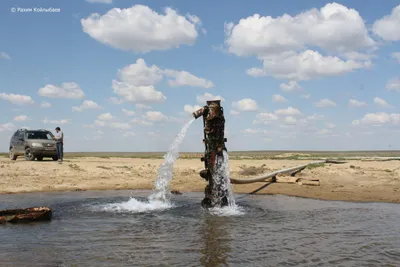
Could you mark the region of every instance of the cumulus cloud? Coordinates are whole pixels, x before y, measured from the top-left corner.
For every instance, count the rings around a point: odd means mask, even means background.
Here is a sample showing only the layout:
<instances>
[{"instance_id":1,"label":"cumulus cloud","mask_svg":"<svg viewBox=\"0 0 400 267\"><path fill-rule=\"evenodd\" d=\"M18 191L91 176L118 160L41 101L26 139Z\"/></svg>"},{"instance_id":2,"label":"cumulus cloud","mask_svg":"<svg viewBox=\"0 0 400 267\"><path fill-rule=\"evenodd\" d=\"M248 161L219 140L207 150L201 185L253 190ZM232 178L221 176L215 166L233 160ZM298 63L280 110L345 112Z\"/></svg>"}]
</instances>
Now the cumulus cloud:
<instances>
[{"instance_id":1,"label":"cumulus cloud","mask_svg":"<svg viewBox=\"0 0 400 267\"><path fill-rule=\"evenodd\" d=\"M126 130L132 128L132 127L129 123L125 122L112 122L109 126L110 128L117 129Z\"/></svg>"},{"instance_id":2,"label":"cumulus cloud","mask_svg":"<svg viewBox=\"0 0 400 267\"><path fill-rule=\"evenodd\" d=\"M336 103L334 101L327 99L322 99L315 104L318 108L335 107L336 105Z\"/></svg>"},{"instance_id":3,"label":"cumulus cloud","mask_svg":"<svg viewBox=\"0 0 400 267\"><path fill-rule=\"evenodd\" d=\"M22 106L25 105L31 105L35 103L30 96L15 94L0 93L0 99L7 101L13 104Z\"/></svg>"},{"instance_id":4,"label":"cumulus cloud","mask_svg":"<svg viewBox=\"0 0 400 267\"><path fill-rule=\"evenodd\" d=\"M68 83L63 83L59 86L49 84L42 88L40 88L38 92L40 96L52 98L57 98L78 99L82 99L85 95L83 91L78 84L77 84L73 82L66 82Z\"/></svg>"},{"instance_id":5,"label":"cumulus cloud","mask_svg":"<svg viewBox=\"0 0 400 267\"><path fill-rule=\"evenodd\" d=\"M230 115L235 116L239 116L240 114L241 113L235 110L230 110Z\"/></svg>"},{"instance_id":6,"label":"cumulus cloud","mask_svg":"<svg viewBox=\"0 0 400 267\"><path fill-rule=\"evenodd\" d=\"M336 128L336 125L332 123L326 122L325 125L328 129L331 129Z\"/></svg>"},{"instance_id":7,"label":"cumulus cloud","mask_svg":"<svg viewBox=\"0 0 400 267\"><path fill-rule=\"evenodd\" d=\"M400 5L399 5L392 9L392 10L391 14L385 16L378 20L373 24L372 31L381 38L386 41L399 41L400 39L400 31L399 27L400 23Z\"/></svg>"},{"instance_id":8,"label":"cumulus cloud","mask_svg":"<svg viewBox=\"0 0 400 267\"><path fill-rule=\"evenodd\" d=\"M168 79L168 84L172 87L187 86L205 88L211 88L215 86L213 82L210 81L203 78L198 77L188 72L184 71L169 70L165 70L164 72L166 76L174 78L175 79L169 80Z\"/></svg>"},{"instance_id":9,"label":"cumulus cloud","mask_svg":"<svg viewBox=\"0 0 400 267\"><path fill-rule=\"evenodd\" d=\"M142 104L136 104L136 108L141 110L146 109L153 109L151 108L153 107Z\"/></svg>"},{"instance_id":10,"label":"cumulus cloud","mask_svg":"<svg viewBox=\"0 0 400 267\"><path fill-rule=\"evenodd\" d=\"M301 90L303 88L295 81L290 81L287 83L282 83L280 84L280 88L282 91L289 92Z\"/></svg>"},{"instance_id":11,"label":"cumulus cloud","mask_svg":"<svg viewBox=\"0 0 400 267\"><path fill-rule=\"evenodd\" d=\"M275 114L279 116L298 116L303 114L296 108L290 107L289 107L285 109L279 109L275 111Z\"/></svg>"},{"instance_id":12,"label":"cumulus cloud","mask_svg":"<svg viewBox=\"0 0 400 267\"><path fill-rule=\"evenodd\" d=\"M184 105L184 112L192 114L190 113L192 113L202 108L201 106L195 105L194 106L188 105Z\"/></svg>"},{"instance_id":13,"label":"cumulus cloud","mask_svg":"<svg viewBox=\"0 0 400 267\"><path fill-rule=\"evenodd\" d=\"M108 121L114 119L114 115L113 117L111 113L102 113L104 114L100 114L97 118L102 121Z\"/></svg>"},{"instance_id":14,"label":"cumulus cloud","mask_svg":"<svg viewBox=\"0 0 400 267\"><path fill-rule=\"evenodd\" d=\"M68 124L69 122L69 120L67 119L54 120L50 120L46 118L43 121L44 124L55 124L59 125Z\"/></svg>"},{"instance_id":15,"label":"cumulus cloud","mask_svg":"<svg viewBox=\"0 0 400 267\"><path fill-rule=\"evenodd\" d=\"M153 125L153 123L145 120L143 119L135 118L130 121L134 124L136 124L145 126L149 126Z\"/></svg>"},{"instance_id":16,"label":"cumulus cloud","mask_svg":"<svg viewBox=\"0 0 400 267\"><path fill-rule=\"evenodd\" d=\"M10 55L4 52L0 52L0 60L3 59L9 60L12 58L9 56Z\"/></svg>"},{"instance_id":17,"label":"cumulus cloud","mask_svg":"<svg viewBox=\"0 0 400 267\"><path fill-rule=\"evenodd\" d=\"M272 101L275 102L286 102L287 100L286 98L278 94L274 94L272 97Z\"/></svg>"},{"instance_id":18,"label":"cumulus cloud","mask_svg":"<svg viewBox=\"0 0 400 267\"><path fill-rule=\"evenodd\" d=\"M135 115L135 111L132 110L122 109L122 112L127 116L134 116Z\"/></svg>"},{"instance_id":19,"label":"cumulus cloud","mask_svg":"<svg viewBox=\"0 0 400 267\"><path fill-rule=\"evenodd\" d=\"M169 8L164 9L165 14L159 14L148 7L143 5L135 5L126 9L114 8L103 15L95 13L86 18L81 20L82 27L84 32L94 39L102 43L118 49L143 53L149 52L155 50L165 50L178 47L181 45L193 45L198 37L198 27L201 22L199 18L188 14L186 17L179 14L176 10Z\"/></svg>"},{"instance_id":20,"label":"cumulus cloud","mask_svg":"<svg viewBox=\"0 0 400 267\"><path fill-rule=\"evenodd\" d=\"M387 82L386 86L386 90L387 89L390 91L395 91L400 92L400 79L399 77L395 77L391 79Z\"/></svg>"},{"instance_id":21,"label":"cumulus cloud","mask_svg":"<svg viewBox=\"0 0 400 267\"><path fill-rule=\"evenodd\" d=\"M306 51L299 53L291 51L279 54L263 57L263 69L257 68L248 69L247 73L251 76L255 77L266 76L271 76L275 78L300 81L298 80L310 80L318 77L339 75L362 68L370 67L372 63L368 61L361 62L353 60L343 60L336 56L322 56L319 52L311 50L306 50Z\"/></svg>"},{"instance_id":22,"label":"cumulus cloud","mask_svg":"<svg viewBox=\"0 0 400 267\"><path fill-rule=\"evenodd\" d=\"M381 98L377 97L376 96L373 100L374 103L380 106L384 107L388 107L389 108L393 106L388 103L387 102L387 101Z\"/></svg>"},{"instance_id":23,"label":"cumulus cloud","mask_svg":"<svg viewBox=\"0 0 400 267\"><path fill-rule=\"evenodd\" d=\"M385 124L396 124L400 123L400 114L394 114L396 113L390 114L382 112L378 112L376 113L369 113L367 114L362 118L358 120L355 120L351 123L354 125L375 125L377 126Z\"/></svg>"},{"instance_id":24,"label":"cumulus cloud","mask_svg":"<svg viewBox=\"0 0 400 267\"><path fill-rule=\"evenodd\" d=\"M221 100L223 103L225 100L222 96L218 95L214 95L210 93L204 93L203 95L199 95L196 97L197 103L201 105L205 105L207 101L214 100Z\"/></svg>"},{"instance_id":25,"label":"cumulus cloud","mask_svg":"<svg viewBox=\"0 0 400 267\"><path fill-rule=\"evenodd\" d=\"M148 111L145 116L146 120L152 122L160 122L165 121L169 118L160 112L158 111Z\"/></svg>"},{"instance_id":26,"label":"cumulus cloud","mask_svg":"<svg viewBox=\"0 0 400 267\"><path fill-rule=\"evenodd\" d=\"M257 111L259 108L255 100L248 98L244 99L234 102L232 104L233 109L240 112L246 112Z\"/></svg>"},{"instance_id":27,"label":"cumulus cloud","mask_svg":"<svg viewBox=\"0 0 400 267\"><path fill-rule=\"evenodd\" d=\"M304 94L300 96L302 97L300 98L307 99L308 99L312 96L309 94Z\"/></svg>"},{"instance_id":28,"label":"cumulus cloud","mask_svg":"<svg viewBox=\"0 0 400 267\"><path fill-rule=\"evenodd\" d=\"M200 87L205 88L210 88L214 86L212 82L203 78L198 77L186 71L168 70L164 70L154 65L149 67L144 60L140 58L133 64L129 65L118 71L118 80L113 80L112 85L114 92L122 98L121 100L115 99L124 102L124 101L137 103L141 104L146 103L161 103L165 102L166 98L161 92L156 90L155 85L162 81L166 77L170 77L174 79L168 80L168 84L173 87L182 86Z\"/></svg>"},{"instance_id":29,"label":"cumulus cloud","mask_svg":"<svg viewBox=\"0 0 400 267\"><path fill-rule=\"evenodd\" d=\"M274 121L277 121L278 119L278 118L275 114L271 113L260 113L256 115L256 119L253 122L253 124L269 124Z\"/></svg>"},{"instance_id":30,"label":"cumulus cloud","mask_svg":"<svg viewBox=\"0 0 400 267\"><path fill-rule=\"evenodd\" d=\"M86 100L78 107L74 106L73 108L72 106L72 111L75 111L80 112L87 109L100 109L101 107L95 102L91 100Z\"/></svg>"},{"instance_id":31,"label":"cumulus cloud","mask_svg":"<svg viewBox=\"0 0 400 267\"><path fill-rule=\"evenodd\" d=\"M349 102L348 106L350 107L357 108L367 106L367 103L353 99L350 99Z\"/></svg>"},{"instance_id":32,"label":"cumulus cloud","mask_svg":"<svg viewBox=\"0 0 400 267\"><path fill-rule=\"evenodd\" d=\"M301 49L307 46L317 46L329 51L347 52L356 50L360 48L370 48L375 46L375 42L369 37L367 29L363 19L356 10L348 8L346 6L336 3L329 3L319 10L314 8L294 16L286 14L275 18L268 16L263 17L258 14L240 20L238 24L229 23L225 25L226 43L229 52L239 56L245 56L249 55L264 56L278 53L290 50L296 50Z\"/></svg>"},{"instance_id":33,"label":"cumulus cloud","mask_svg":"<svg viewBox=\"0 0 400 267\"><path fill-rule=\"evenodd\" d=\"M0 132L7 131L13 131L17 128L14 124L10 123L6 123L4 124L0 124Z\"/></svg>"},{"instance_id":34,"label":"cumulus cloud","mask_svg":"<svg viewBox=\"0 0 400 267\"><path fill-rule=\"evenodd\" d=\"M49 103L45 101L42 101L40 105L41 108L49 108L53 106Z\"/></svg>"},{"instance_id":35,"label":"cumulus cloud","mask_svg":"<svg viewBox=\"0 0 400 267\"><path fill-rule=\"evenodd\" d=\"M21 115L14 117L14 121L18 121L21 122L31 120L28 116L24 115Z\"/></svg>"},{"instance_id":36,"label":"cumulus cloud","mask_svg":"<svg viewBox=\"0 0 400 267\"><path fill-rule=\"evenodd\" d=\"M127 138L128 137L132 137L136 136L136 133L134 132L126 132L123 134L124 135L122 136Z\"/></svg>"},{"instance_id":37,"label":"cumulus cloud","mask_svg":"<svg viewBox=\"0 0 400 267\"><path fill-rule=\"evenodd\" d=\"M295 117L291 116L286 116L285 118L284 116L283 123L287 125L292 125L296 124L297 120Z\"/></svg>"}]
</instances>

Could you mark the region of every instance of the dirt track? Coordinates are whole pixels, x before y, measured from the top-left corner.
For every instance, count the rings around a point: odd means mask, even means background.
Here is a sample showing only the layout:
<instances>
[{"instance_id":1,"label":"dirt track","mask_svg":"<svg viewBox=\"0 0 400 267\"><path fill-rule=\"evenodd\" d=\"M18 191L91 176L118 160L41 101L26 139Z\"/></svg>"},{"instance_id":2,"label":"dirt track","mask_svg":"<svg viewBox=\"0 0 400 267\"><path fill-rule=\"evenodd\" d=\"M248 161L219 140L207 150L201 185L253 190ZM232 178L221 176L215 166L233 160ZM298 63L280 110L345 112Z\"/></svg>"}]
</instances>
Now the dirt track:
<instances>
[{"instance_id":1,"label":"dirt track","mask_svg":"<svg viewBox=\"0 0 400 267\"><path fill-rule=\"evenodd\" d=\"M34 162L28 162L21 159L13 162L7 158L0 158L0 193L13 193L49 191L109 189L151 189L154 181L157 176L157 170L163 159L115 158L67 158L62 165L52 161ZM373 161L351 161L342 165L328 165L307 169L298 174L299 177L320 179L322 186L307 186L295 184L279 184L275 183L260 191L259 194L280 194L330 200L369 201L378 201L400 203L400 161L387 161L383 162ZM183 191L203 191L206 183L198 174L202 167L202 162L198 159L179 159L175 164L173 180L171 184L171 189ZM302 160L278 160L230 160L231 176L235 178L250 177L261 172L268 172L309 162ZM263 182L246 185L233 185L234 191L238 193L248 193L262 186Z\"/></svg>"}]
</instances>

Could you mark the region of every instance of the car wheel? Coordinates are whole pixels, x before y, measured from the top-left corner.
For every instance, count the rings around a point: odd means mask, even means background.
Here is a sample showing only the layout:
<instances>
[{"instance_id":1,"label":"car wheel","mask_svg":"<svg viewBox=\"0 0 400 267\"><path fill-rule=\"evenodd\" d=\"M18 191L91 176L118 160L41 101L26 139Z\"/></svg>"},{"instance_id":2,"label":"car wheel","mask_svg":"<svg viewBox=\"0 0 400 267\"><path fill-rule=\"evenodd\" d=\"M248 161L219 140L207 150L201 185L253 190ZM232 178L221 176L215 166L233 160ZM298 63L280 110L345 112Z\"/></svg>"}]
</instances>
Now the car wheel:
<instances>
[{"instance_id":1,"label":"car wheel","mask_svg":"<svg viewBox=\"0 0 400 267\"><path fill-rule=\"evenodd\" d=\"M58 156L52 156L53 161L57 161L58 160Z\"/></svg>"},{"instance_id":2,"label":"car wheel","mask_svg":"<svg viewBox=\"0 0 400 267\"><path fill-rule=\"evenodd\" d=\"M25 151L24 157L26 159L24 160L33 161L35 160L35 157L30 148L27 148Z\"/></svg>"},{"instance_id":3,"label":"car wheel","mask_svg":"<svg viewBox=\"0 0 400 267\"><path fill-rule=\"evenodd\" d=\"M38 161L42 161L43 160L43 156L38 156L37 159Z\"/></svg>"},{"instance_id":4,"label":"car wheel","mask_svg":"<svg viewBox=\"0 0 400 267\"><path fill-rule=\"evenodd\" d=\"M14 150L15 149L11 148L10 147L9 156L11 160L16 160L17 158L17 157L14 152Z\"/></svg>"}]
</instances>

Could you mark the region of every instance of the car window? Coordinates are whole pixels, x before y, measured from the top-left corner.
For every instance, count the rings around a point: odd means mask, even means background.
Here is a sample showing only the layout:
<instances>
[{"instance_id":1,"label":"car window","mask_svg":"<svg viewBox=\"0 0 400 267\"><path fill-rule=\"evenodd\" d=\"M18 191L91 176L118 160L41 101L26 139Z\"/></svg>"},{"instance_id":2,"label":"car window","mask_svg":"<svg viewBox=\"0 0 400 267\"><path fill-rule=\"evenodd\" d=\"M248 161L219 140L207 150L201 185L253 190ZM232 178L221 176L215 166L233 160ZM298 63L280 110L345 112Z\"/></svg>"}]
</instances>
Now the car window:
<instances>
[{"instance_id":1,"label":"car window","mask_svg":"<svg viewBox=\"0 0 400 267\"><path fill-rule=\"evenodd\" d=\"M48 140L52 140L52 139L51 135L47 132L33 131L31 131L26 133L26 137L27 139L31 139Z\"/></svg>"}]
</instances>

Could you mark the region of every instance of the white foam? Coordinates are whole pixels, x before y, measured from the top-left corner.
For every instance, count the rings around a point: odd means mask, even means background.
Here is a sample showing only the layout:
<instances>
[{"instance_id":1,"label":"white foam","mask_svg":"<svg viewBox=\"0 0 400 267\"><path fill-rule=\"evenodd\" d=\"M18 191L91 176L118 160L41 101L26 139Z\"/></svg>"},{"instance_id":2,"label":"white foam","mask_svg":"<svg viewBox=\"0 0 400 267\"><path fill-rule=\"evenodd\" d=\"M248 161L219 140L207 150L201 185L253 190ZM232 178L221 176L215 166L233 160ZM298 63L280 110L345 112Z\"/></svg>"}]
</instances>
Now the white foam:
<instances>
[{"instance_id":1,"label":"white foam","mask_svg":"<svg viewBox=\"0 0 400 267\"><path fill-rule=\"evenodd\" d=\"M245 214L244 209L239 206L235 205L230 205L223 207L216 207L208 209L208 210L212 215L219 216L240 216Z\"/></svg>"},{"instance_id":2,"label":"white foam","mask_svg":"<svg viewBox=\"0 0 400 267\"><path fill-rule=\"evenodd\" d=\"M119 203L112 203L100 206L98 206L99 209L103 211L112 212L129 212L136 213L154 211L160 211L175 207L172 203L158 200L140 201L134 198L130 198L128 201Z\"/></svg>"}]
</instances>

